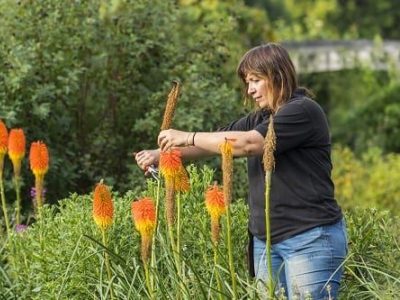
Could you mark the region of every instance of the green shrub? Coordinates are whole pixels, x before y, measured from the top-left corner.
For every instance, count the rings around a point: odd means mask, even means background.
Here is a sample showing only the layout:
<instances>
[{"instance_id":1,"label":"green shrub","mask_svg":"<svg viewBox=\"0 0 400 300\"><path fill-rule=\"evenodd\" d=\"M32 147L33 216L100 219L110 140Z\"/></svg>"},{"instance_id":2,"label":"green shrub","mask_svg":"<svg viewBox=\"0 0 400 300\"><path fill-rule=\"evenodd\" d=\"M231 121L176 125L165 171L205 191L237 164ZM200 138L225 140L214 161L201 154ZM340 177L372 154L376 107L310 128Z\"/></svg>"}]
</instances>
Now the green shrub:
<instances>
[{"instance_id":1,"label":"green shrub","mask_svg":"<svg viewBox=\"0 0 400 300\"><path fill-rule=\"evenodd\" d=\"M24 232L12 235L1 252L3 265L0 269L0 295L7 295L8 299L105 299L109 290L108 280L104 268L103 252L104 248L101 243L101 233L92 220L92 196L72 194L68 199L61 200L58 206L45 206L43 218ZM342 287L342 299L387 299L385 295L399 295L400 291L400 249L399 244L400 220L387 213L369 209L354 209L346 212L350 245L348 259L345 264L345 274ZM189 296L198 299L217 298L215 281L213 275L213 253L210 235L210 221L204 205L203 193L205 189L213 180L213 172L208 167L200 169L190 166L191 192L183 197L183 215L182 257L185 267L184 285ZM146 298L143 269L140 259L140 241L138 233L133 229L130 212L131 201L143 195L155 197L157 186L154 181L148 181L148 189L140 193L131 191L124 195L114 193L115 215L114 222L109 232L108 252L111 259L114 295L120 299L139 299ZM240 297L256 299L254 283L249 279L245 261L245 255L247 219L247 208L243 201L236 201L232 204L234 260L238 277ZM167 243L163 208L162 204L160 215L160 230L156 240L157 270L153 273L156 278L156 299L174 298L179 280L174 265L173 256ZM230 279L226 247L223 236L219 249L221 258L219 267L222 274L225 297L230 298Z\"/></svg>"},{"instance_id":2,"label":"green shrub","mask_svg":"<svg viewBox=\"0 0 400 300\"><path fill-rule=\"evenodd\" d=\"M388 210L397 215L400 209L400 155L395 153L383 155L381 151L376 148L372 148L365 152L361 157L357 157L350 149L337 146L333 152L333 177L335 184L335 189L336 197L341 205L346 208L359 207L367 208L372 207L378 208L384 210Z\"/></svg>"}]
</instances>

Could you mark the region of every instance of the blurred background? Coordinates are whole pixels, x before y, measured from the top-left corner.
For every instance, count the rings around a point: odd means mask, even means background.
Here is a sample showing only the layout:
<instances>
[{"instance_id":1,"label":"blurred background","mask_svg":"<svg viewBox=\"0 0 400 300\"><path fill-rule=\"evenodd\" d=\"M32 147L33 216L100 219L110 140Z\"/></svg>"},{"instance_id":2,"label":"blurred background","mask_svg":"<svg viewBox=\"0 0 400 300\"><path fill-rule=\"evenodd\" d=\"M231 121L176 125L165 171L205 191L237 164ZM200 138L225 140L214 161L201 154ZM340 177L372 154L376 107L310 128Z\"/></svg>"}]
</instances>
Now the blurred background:
<instances>
[{"instance_id":1,"label":"blurred background","mask_svg":"<svg viewBox=\"0 0 400 300\"><path fill-rule=\"evenodd\" d=\"M313 91L329 118L334 146L334 176L338 201L345 207L372 206L387 209L396 214L400 205L400 53L400 1L391 0L280 0L203 0L114 0L62 1L0 0L0 117L9 128L23 127L29 146L32 141L42 140L48 145L51 157L50 170L46 177L47 202L53 203L73 192L86 193L102 178L117 191L140 190L146 181L134 162L131 152L155 147L167 96L173 79L182 82L182 91L173 123L174 129L211 131L252 109L243 105L243 95L235 70L240 57L250 48L266 42L280 42L290 51L299 73L300 83ZM240 158L236 163L235 179L236 197L246 197L246 163ZM29 191L34 184L26 158L23 167L23 199L26 211L32 206ZM11 162L7 159L5 167L6 191L10 200L14 197ZM217 168L219 164L216 159L205 162Z\"/></svg>"}]
</instances>

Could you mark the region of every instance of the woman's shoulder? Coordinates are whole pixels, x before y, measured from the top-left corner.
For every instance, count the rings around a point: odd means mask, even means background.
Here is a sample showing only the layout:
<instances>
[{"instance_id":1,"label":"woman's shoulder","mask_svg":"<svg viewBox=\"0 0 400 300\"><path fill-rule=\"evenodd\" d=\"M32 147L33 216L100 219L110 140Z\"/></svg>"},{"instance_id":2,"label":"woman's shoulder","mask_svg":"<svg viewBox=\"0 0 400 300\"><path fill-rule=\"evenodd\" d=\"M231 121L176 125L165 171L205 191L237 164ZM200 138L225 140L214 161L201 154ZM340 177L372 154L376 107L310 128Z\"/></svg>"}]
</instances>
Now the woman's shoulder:
<instances>
[{"instance_id":1,"label":"woman's shoulder","mask_svg":"<svg viewBox=\"0 0 400 300\"><path fill-rule=\"evenodd\" d=\"M282 105L281 113L292 113L296 112L300 113L302 112L313 115L318 114L324 114L323 108L321 106L318 102L313 99L308 95L303 93L294 93L294 94L290 100L283 106Z\"/></svg>"}]
</instances>

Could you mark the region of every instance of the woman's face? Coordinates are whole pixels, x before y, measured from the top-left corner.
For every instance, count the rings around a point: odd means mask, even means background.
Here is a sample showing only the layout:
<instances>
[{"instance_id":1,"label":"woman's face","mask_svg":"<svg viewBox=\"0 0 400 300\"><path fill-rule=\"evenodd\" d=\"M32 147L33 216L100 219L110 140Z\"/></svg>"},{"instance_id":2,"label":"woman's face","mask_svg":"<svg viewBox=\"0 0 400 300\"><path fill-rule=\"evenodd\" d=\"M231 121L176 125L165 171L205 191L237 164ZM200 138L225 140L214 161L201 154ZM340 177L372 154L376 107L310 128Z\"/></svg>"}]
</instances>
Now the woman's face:
<instances>
[{"instance_id":1,"label":"woman's face","mask_svg":"<svg viewBox=\"0 0 400 300\"><path fill-rule=\"evenodd\" d=\"M248 73L250 74L247 74L245 80L247 84L247 91L248 95L252 97L256 103L260 108L266 108L271 107L272 101L272 94L268 86L268 82L266 79L262 78L259 76L252 73Z\"/></svg>"}]
</instances>

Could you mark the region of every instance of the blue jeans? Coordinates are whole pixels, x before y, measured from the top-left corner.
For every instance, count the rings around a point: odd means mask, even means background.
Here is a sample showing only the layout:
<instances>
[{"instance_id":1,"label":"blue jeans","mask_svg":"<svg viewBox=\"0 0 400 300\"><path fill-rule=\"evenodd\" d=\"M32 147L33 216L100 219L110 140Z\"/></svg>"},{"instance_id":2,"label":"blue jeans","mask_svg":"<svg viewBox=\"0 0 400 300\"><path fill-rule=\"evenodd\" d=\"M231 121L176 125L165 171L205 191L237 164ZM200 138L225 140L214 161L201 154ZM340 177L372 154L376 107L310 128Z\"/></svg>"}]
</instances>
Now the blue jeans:
<instances>
[{"instance_id":1,"label":"blue jeans","mask_svg":"<svg viewBox=\"0 0 400 300\"><path fill-rule=\"evenodd\" d=\"M347 239L345 221L341 220L333 225L327 225L314 228L272 245L271 253L272 259L272 272L275 285L275 294L284 293L289 300L294 299L337 299L340 282L343 271L342 264L347 254ZM254 269L256 277L261 285L261 295L266 289L266 283L268 279L268 273L266 263L266 242L254 237Z\"/></svg>"}]
</instances>

